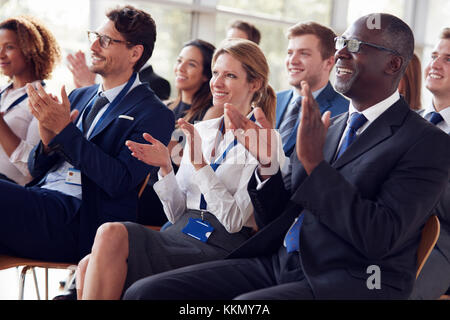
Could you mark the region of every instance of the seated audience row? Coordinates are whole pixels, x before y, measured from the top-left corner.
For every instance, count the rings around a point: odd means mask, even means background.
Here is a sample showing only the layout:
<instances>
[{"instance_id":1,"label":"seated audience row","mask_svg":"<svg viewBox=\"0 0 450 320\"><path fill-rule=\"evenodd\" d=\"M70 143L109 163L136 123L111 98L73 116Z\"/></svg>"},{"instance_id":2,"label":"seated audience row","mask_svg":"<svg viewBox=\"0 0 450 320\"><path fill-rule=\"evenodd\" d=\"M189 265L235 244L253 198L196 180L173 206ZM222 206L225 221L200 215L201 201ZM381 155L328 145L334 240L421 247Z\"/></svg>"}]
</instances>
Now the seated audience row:
<instances>
[{"instance_id":1,"label":"seated audience row","mask_svg":"<svg viewBox=\"0 0 450 320\"><path fill-rule=\"evenodd\" d=\"M313 22L299 23L289 28L286 67L292 89L276 94L269 84L269 64L258 46L260 35L255 26L239 21L231 25L227 37L218 48L200 38L184 44L174 67L177 98L163 103L143 79L146 61L151 57L156 39L156 26L150 14L128 5L109 10L106 22L95 31L88 31L92 61L87 67L83 52L68 57L77 88L68 96L63 85L60 98L46 92L43 85L59 57L59 49L51 33L32 17L12 18L0 24L0 59L2 72L13 81L1 91L0 141L5 157L4 180L0 182L3 198L2 223L0 227L0 253L41 259L77 262L78 299L376 299L437 298L449 288L448 188L450 159L448 75L449 33L446 28L425 72L425 85L433 94L433 105L420 111L420 96L414 94L420 87L420 63L414 53L414 37L409 27L395 15L379 14L382 29L369 29L366 22L372 15L359 18L339 38L331 29ZM419 278L415 279L416 253L423 225L434 212L441 220L441 236ZM142 214L163 219L171 223L159 232L142 225ZM143 197L137 195L148 173L152 177ZM328 78L336 66L334 89ZM97 74L102 83L93 84Z\"/></svg>"}]
</instances>

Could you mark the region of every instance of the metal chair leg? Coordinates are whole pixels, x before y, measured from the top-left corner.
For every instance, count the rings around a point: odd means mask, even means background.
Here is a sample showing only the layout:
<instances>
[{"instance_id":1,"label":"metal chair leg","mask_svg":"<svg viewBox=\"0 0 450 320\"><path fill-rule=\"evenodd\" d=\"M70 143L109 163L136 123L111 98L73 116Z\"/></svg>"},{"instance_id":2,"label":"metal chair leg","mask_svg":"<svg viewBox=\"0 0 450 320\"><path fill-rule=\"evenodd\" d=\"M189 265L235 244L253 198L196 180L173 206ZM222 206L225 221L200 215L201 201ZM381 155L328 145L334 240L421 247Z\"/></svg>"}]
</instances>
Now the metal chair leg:
<instances>
[{"instance_id":1,"label":"metal chair leg","mask_svg":"<svg viewBox=\"0 0 450 320\"><path fill-rule=\"evenodd\" d=\"M28 266L24 266L20 274L19 285L19 294L18 299L20 300L24 300L24 288L26 276L26 273L29 268Z\"/></svg>"},{"instance_id":2,"label":"metal chair leg","mask_svg":"<svg viewBox=\"0 0 450 320\"><path fill-rule=\"evenodd\" d=\"M26 266L24 266L21 272L19 282L19 300L24 300L24 291L26 275L29 269L32 271L33 275L37 299L40 300L40 296L35 269L34 267Z\"/></svg>"},{"instance_id":3,"label":"metal chair leg","mask_svg":"<svg viewBox=\"0 0 450 320\"><path fill-rule=\"evenodd\" d=\"M35 269L34 267L31 268L33 275L35 287L37 298L38 300L42 300L40 298L39 288L38 286L37 279Z\"/></svg>"}]
</instances>

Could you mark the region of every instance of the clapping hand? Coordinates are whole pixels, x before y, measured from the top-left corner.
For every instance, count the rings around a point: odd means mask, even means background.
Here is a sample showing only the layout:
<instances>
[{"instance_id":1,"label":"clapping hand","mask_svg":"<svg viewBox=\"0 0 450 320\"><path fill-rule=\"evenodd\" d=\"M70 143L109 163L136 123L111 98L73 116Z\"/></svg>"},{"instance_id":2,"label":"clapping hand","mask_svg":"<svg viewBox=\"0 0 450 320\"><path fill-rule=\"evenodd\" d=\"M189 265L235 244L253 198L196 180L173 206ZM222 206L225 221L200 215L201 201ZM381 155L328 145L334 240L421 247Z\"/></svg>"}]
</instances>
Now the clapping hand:
<instances>
[{"instance_id":1,"label":"clapping hand","mask_svg":"<svg viewBox=\"0 0 450 320\"><path fill-rule=\"evenodd\" d=\"M78 51L73 55L68 53L67 60L69 64L68 67L70 71L71 71L73 75L73 79L74 83L77 88L87 86L93 85L95 82L96 74L90 71L87 65L85 55L82 51Z\"/></svg>"},{"instance_id":2,"label":"clapping hand","mask_svg":"<svg viewBox=\"0 0 450 320\"><path fill-rule=\"evenodd\" d=\"M61 91L61 95L62 101L59 101L57 97L51 94L46 93L44 89L39 82L36 90L31 84L27 84L26 88L28 96L28 102L30 111L39 122L39 130L42 141L45 146L71 122L79 115L77 110L70 111L70 102L65 90L65 86L62 86Z\"/></svg>"},{"instance_id":3,"label":"clapping hand","mask_svg":"<svg viewBox=\"0 0 450 320\"><path fill-rule=\"evenodd\" d=\"M202 168L207 165L207 164L203 156L202 149L202 141L200 136L194 126L190 123L181 118L178 121L179 128L181 129L186 136L190 151L189 156L190 156L190 160L195 169L198 170Z\"/></svg>"},{"instance_id":4,"label":"clapping hand","mask_svg":"<svg viewBox=\"0 0 450 320\"><path fill-rule=\"evenodd\" d=\"M169 174L173 170L172 168L171 161L168 148L162 143L158 140L154 138L148 133L144 133L143 138L151 144L134 142L134 141L127 140L125 144L129 149L132 153L131 154L139 160L149 165L153 166L160 167L162 176Z\"/></svg>"},{"instance_id":5,"label":"clapping hand","mask_svg":"<svg viewBox=\"0 0 450 320\"><path fill-rule=\"evenodd\" d=\"M265 116L264 112L259 108L254 108L254 115L256 120L260 125L260 126L243 115L231 104L225 104L225 111L224 113L226 126L231 129L234 129L233 132L239 143L240 143L257 159L261 167L260 173L268 174L263 179L275 173L275 171L271 170L278 152L277 137L272 126Z\"/></svg>"},{"instance_id":6,"label":"clapping hand","mask_svg":"<svg viewBox=\"0 0 450 320\"><path fill-rule=\"evenodd\" d=\"M323 153L323 149L328 128L330 124L330 112L328 111L321 117L317 103L313 97L309 86L306 81L302 81L302 107L301 118L297 133L296 150L298 158L309 175L314 169L324 158Z\"/></svg>"}]
</instances>

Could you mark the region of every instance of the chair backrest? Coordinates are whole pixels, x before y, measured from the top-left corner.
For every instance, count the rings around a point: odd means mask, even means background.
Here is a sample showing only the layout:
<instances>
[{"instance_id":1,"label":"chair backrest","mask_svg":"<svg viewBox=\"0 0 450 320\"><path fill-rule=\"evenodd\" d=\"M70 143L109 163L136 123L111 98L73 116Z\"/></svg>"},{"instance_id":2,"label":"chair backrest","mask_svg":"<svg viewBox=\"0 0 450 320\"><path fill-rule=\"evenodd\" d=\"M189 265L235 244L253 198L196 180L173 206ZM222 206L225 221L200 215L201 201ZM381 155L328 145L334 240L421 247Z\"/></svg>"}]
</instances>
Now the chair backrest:
<instances>
[{"instance_id":1,"label":"chair backrest","mask_svg":"<svg viewBox=\"0 0 450 320\"><path fill-rule=\"evenodd\" d=\"M436 243L438 239L440 232L440 225L439 220L436 215L432 215L428 220L425 225L422 231L421 238L418 249L417 254L417 263L416 280L419 275L424 265Z\"/></svg>"},{"instance_id":2,"label":"chair backrest","mask_svg":"<svg viewBox=\"0 0 450 320\"><path fill-rule=\"evenodd\" d=\"M138 198L140 198L141 197L143 192L145 189L147 184L150 177L150 172L146 177L142 185L141 186L141 187L138 194Z\"/></svg>"}]
</instances>

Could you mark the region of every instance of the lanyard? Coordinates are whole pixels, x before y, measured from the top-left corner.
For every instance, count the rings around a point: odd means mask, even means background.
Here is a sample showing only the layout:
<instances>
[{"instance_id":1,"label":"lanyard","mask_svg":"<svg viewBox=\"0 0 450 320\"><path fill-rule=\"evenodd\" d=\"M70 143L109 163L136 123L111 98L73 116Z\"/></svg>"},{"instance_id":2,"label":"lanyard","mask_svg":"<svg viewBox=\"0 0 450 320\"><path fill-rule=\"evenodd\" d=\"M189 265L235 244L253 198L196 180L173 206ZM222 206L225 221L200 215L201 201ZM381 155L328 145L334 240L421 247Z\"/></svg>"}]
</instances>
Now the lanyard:
<instances>
[{"instance_id":1,"label":"lanyard","mask_svg":"<svg viewBox=\"0 0 450 320\"><path fill-rule=\"evenodd\" d=\"M27 93L25 93L17 99L5 110L4 114L6 114L8 112L23 101L28 97ZM8 86L1 92L0 93L0 97L5 91L11 87L9 86ZM42 86L45 86L45 82L41 81Z\"/></svg>"},{"instance_id":2,"label":"lanyard","mask_svg":"<svg viewBox=\"0 0 450 320\"><path fill-rule=\"evenodd\" d=\"M238 141L237 142L237 138L234 138L233 142L230 143L223 153L215 162L210 164L210 165L215 173L218 168L224 161L227 155L232 148L237 145ZM207 208L207 204L203 194L201 194L200 203L200 209L202 210L206 210ZM223 134L224 128L224 119L222 119L222 121L219 134ZM255 122L256 120L253 114L252 114L250 118L251 121Z\"/></svg>"},{"instance_id":3,"label":"lanyard","mask_svg":"<svg viewBox=\"0 0 450 320\"><path fill-rule=\"evenodd\" d=\"M91 131L91 135L106 117L110 111L116 107L118 105L128 92L132 85L135 81L138 73L134 73L128 81L126 85L109 105L105 112L102 115L95 125L94 129ZM88 115L97 97L98 93L89 101L89 102L87 106L83 112L83 118ZM82 122L84 121L80 121L78 127L83 134L83 129Z\"/></svg>"}]
</instances>

